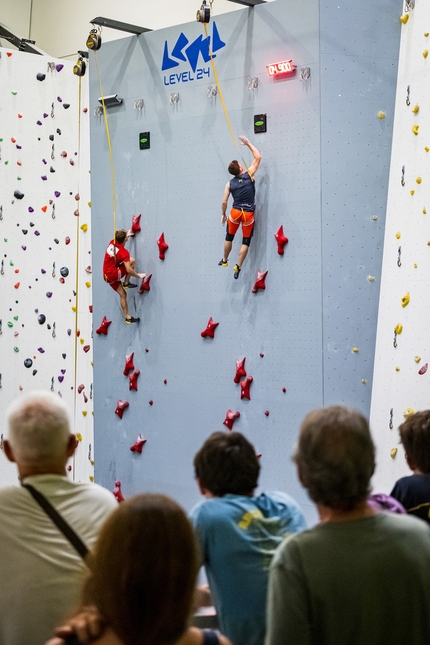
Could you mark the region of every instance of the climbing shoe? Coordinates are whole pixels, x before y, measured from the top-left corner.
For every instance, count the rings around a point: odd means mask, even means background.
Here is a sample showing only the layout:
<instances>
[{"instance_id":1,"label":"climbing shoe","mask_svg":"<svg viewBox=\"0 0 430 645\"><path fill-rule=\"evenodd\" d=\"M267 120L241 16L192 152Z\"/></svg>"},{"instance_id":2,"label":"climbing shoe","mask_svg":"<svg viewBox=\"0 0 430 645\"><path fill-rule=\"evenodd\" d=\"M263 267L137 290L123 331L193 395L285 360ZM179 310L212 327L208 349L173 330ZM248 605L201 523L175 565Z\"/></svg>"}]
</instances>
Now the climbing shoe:
<instances>
[{"instance_id":1,"label":"climbing shoe","mask_svg":"<svg viewBox=\"0 0 430 645\"><path fill-rule=\"evenodd\" d=\"M133 288L135 288L139 285L132 283L126 283L128 284L122 283L123 288L126 289Z\"/></svg>"},{"instance_id":2,"label":"climbing shoe","mask_svg":"<svg viewBox=\"0 0 430 645\"><path fill-rule=\"evenodd\" d=\"M125 319L126 324L137 323L141 322L140 321L140 318L134 318L133 316L129 317L131 318Z\"/></svg>"},{"instance_id":3,"label":"climbing shoe","mask_svg":"<svg viewBox=\"0 0 430 645\"><path fill-rule=\"evenodd\" d=\"M240 272L240 267L236 264L234 267L234 279L238 279Z\"/></svg>"},{"instance_id":4,"label":"climbing shoe","mask_svg":"<svg viewBox=\"0 0 430 645\"><path fill-rule=\"evenodd\" d=\"M228 260L226 260L222 259L218 264L218 266L224 266L224 267L228 266Z\"/></svg>"}]
</instances>

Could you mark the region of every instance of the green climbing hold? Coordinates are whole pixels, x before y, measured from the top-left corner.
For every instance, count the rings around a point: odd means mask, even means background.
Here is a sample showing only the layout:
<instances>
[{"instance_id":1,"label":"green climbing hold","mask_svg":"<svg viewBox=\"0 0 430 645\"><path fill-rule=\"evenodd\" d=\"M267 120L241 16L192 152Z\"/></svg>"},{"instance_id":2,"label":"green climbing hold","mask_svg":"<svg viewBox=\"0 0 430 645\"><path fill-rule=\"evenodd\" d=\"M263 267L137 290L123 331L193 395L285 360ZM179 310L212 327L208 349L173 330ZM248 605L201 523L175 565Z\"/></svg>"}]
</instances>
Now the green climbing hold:
<instances>
[{"instance_id":1,"label":"green climbing hold","mask_svg":"<svg viewBox=\"0 0 430 645\"><path fill-rule=\"evenodd\" d=\"M7 242L9 240L6 238L4 238L4 242Z\"/></svg>"},{"instance_id":2,"label":"green climbing hold","mask_svg":"<svg viewBox=\"0 0 430 645\"><path fill-rule=\"evenodd\" d=\"M3 138L0 138L0 142L3 142Z\"/></svg>"},{"instance_id":3,"label":"green climbing hold","mask_svg":"<svg viewBox=\"0 0 430 645\"><path fill-rule=\"evenodd\" d=\"M14 266L14 264L12 260L10 262L10 266ZM6 239L5 241L7 241Z\"/></svg>"},{"instance_id":4,"label":"green climbing hold","mask_svg":"<svg viewBox=\"0 0 430 645\"><path fill-rule=\"evenodd\" d=\"M9 321L8 323L8 327L11 327L9 328L13 327L13 322Z\"/></svg>"},{"instance_id":5,"label":"green climbing hold","mask_svg":"<svg viewBox=\"0 0 430 645\"><path fill-rule=\"evenodd\" d=\"M11 94L15 96L16 94L17 96L17 92L11 91Z\"/></svg>"},{"instance_id":6,"label":"green climbing hold","mask_svg":"<svg viewBox=\"0 0 430 645\"><path fill-rule=\"evenodd\" d=\"M17 180L21 180L21 176L20 178L18 175Z\"/></svg>"},{"instance_id":7,"label":"green climbing hold","mask_svg":"<svg viewBox=\"0 0 430 645\"><path fill-rule=\"evenodd\" d=\"M18 319L18 315L17 315L13 317L16 322Z\"/></svg>"},{"instance_id":8,"label":"green climbing hold","mask_svg":"<svg viewBox=\"0 0 430 645\"><path fill-rule=\"evenodd\" d=\"M16 353L19 352L19 348L16 346L15 345L14 350Z\"/></svg>"},{"instance_id":9,"label":"green climbing hold","mask_svg":"<svg viewBox=\"0 0 430 645\"><path fill-rule=\"evenodd\" d=\"M8 165L9 162L7 161L5 161L5 165Z\"/></svg>"}]
</instances>

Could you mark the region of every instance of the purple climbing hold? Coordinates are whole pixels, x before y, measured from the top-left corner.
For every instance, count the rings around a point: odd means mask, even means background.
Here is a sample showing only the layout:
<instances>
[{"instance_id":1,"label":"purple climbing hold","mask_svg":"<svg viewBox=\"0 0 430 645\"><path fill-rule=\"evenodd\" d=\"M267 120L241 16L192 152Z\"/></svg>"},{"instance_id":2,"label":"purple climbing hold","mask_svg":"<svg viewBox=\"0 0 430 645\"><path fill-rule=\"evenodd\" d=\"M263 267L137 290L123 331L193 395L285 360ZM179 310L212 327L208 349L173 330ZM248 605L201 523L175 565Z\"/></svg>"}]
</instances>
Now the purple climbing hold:
<instances>
[{"instance_id":1,"label":"purple climbing hold","mask_svg":"<svg viewBox=\"0 0 430 645\"><path fill-rule=\"evenodd\" d=\"M47 162L45 159L42 159L42 161L46 166Z\"/></svg>"},{"instance_id":2,"label":"purple climbing hold","mask_svg":"<svg viewBox=\"0 0 430 645\"><path fill-rule=\"evenodd\" d=\"M38 348L39 353L43 353L41 354L45 353L45 350L41 347Z\"/></svg>"},{"instance_id":3,"label":"purple climbing hold","mask_svg":"<svg viewBox=\"0 0 430 645\"><path fill-rule=\"evenodd\" d=\"M28 212L32 213L34 212L34 208L30 206L29 208L28 206Z\"/></svg>"},{"instance_id":4,"label":"purple climbing hold","mask_svg":"<svg viewBox=\"0 0 430 645\"><path fill-rule=\"evenodd\" d=\"M42 267L41 272L42 274L46 274L46 269L45 271Z\"/></svg>"},{"instance_id":5,"label":"purple climbing hold","mask_svg":"<svg viewBox=\"0 0 430 645\"><path fill-rule=\"evenodd\" d=\"M53 294L51 293L53 292L47 292L46 295L46 297L51 298Z\"/></svg>"},{"instance_id":6,"label":"purple climbing hold","mask_svg":"<svg viewBox=\"0 0 430 645\"><path fill-rule=\"evenodd\" d=\"M62 193L58 191L54 191L55 197L58 198L61 194Z\"/></svg>"},{"instance_id":7,"label":"purple climbing hold","mask_svg":"<svg viewBox=\"0 0 430 645\"><path fill-rule=\"evenodd\" d=\"M56 67L56 71L59 72L63 69L64 65L62 64L57 64Z\"/></svg>"},{"instance_id":8,"label":"purple climbing hold","mask_svg":"<svg viewBox=\"0 0 430 645\"><path fill-rule=\"evenodd\" d=\"M38 230L35 230L34 233L36 236L39 236L40 234Z\"/></svg>"},{"instance_id":9,"label":"purple climbing hold","mask_svg":"<svg viewBox=\"0 0 430 645\"><path fill-rule=\"evenodd\" d=\"M22 146L17 144L16 147L16 148L20 150L21 148L22 150Z\"/></svg>"},{"instance_id":10,"label":"purple climbing hold","mask_svg":"<svg viewBox=\"0 0 430 645\"><path fill-rule=\"evenodd\" d=\"M41 126L42 124L43 123L39 120L35 123L37 123L37 125Z\"/></svg>"},{"instance_id":11,"label":"purple climbing hold","mask_svg":"<svg viewBox=\"0 0 430 645\"><path fill-rule=\"evenodd\" d=\"M64 374L66 373L66 369L61 369L61 374L65 375Z\"/></svg>"},{"instance_id":12,"label":"purple climbing hold","mask_svg":"<svg viewBox=\"0 0 430 645\"><path fill-rule=\"evenodd\" d=\"M33 311L36 313L38 313L38 309L37 308Z\"/></svg>"},{"instance_id":13,"label":"purple climbing hold","mask_svg":"<svg viewBox=\"0 0 430 645\"><path fill-rule=\"evenodd\" d=\"M71 329L68 329L67 332L68 336L72 335L71 334Z\"/></svg>"},{"instance_id":14,"label":"purple climbing hold","mask_svg":"<svg viewBox=\"0 0 430 645\"><path fill-rule=\"evenodd\" d=\"M61 384L63 382L64 378L64 376L60 376L62 375L58 376L58 380Z\"/></svg>"},{"instance_id":15,"label":"purple climbing hold","mask_svg":"<svg viewBox=\"0 0 430 645\"><path fill-rule=\"evenodd\" d=\"M41 179L45 181L47 180L47 176L45 175L40 177L42 178Z\"/></svg>"},{"instance_id":16,"label":"purple climbing hold","mask_svg":"<svg viewBox=\"0 0 430 645\"><path fill-rule=\"evenodd\" d=\"M49 115L46 113L44 113L43 116L43 118L47 118Z\"/></svg>"},{"instance_id":17,"label":"purple climbing hold","mask_svg":"<svg viewBox=\"0 0 430 645\"><path fill-rule=\"evenodd\" d=\"M24 245L23 244L21 248L25 251L27 247Z\"/></svg>"},{"instance_id":18,"label":"purple climbing hold","mask_svg":"<svg viewBox=\"0 0 430 645\"><path fill-rule=\"evenodd\" d=\"M62 103L62 98L58 96L57 99L58 102Z\"/></svg>"}]
</instances>

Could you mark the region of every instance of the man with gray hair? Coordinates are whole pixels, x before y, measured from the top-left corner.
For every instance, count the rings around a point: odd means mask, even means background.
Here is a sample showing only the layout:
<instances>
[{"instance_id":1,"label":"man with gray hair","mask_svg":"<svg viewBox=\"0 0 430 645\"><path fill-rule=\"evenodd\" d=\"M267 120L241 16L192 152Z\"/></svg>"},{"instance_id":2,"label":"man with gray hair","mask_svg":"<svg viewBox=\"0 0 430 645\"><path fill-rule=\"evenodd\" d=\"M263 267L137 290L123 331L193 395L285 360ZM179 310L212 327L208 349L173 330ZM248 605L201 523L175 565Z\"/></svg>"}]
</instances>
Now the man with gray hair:
<instances>
[{"instance_id":1,"label":"man with gray hair","mask_svg":"<svg viewBox=\"0 0 430 645\"><path fill-rule=\"evenodd\" d=\"M294 458L301 483L317 506L321 523L311 529L287 538L278 549L272 562L269 583L266 645L422 645L430 642L430 527L417 518L376 511L366 502L375 465L375 451L367 421L362 414L344 407L335 406L310 412L303 421Z\"/></svg>"},{"instance_id":2,"label":"man with gray hair","mask_svg":"<svg viewBox=\"0 0 430 645\"><path fill-rule=\"evenodd\" d=\"M41 493L70 526L88 548L92 546L104 521L117 504L112 494L98 485L71 482L66 475L66 463L73 456L77 443L76 436L71 434L68 409L59 397L49 392L34 392L19 399L7 410L8 438L4 440L4 453L9 460L16 463L22 487L0 488L0 644L5 645L34 645L44 643L52 634L54 628L63 621L78 602L80 585L86 565L77 551L36 501L25 486L29 485Z\"/></svg>"}]
</instances>

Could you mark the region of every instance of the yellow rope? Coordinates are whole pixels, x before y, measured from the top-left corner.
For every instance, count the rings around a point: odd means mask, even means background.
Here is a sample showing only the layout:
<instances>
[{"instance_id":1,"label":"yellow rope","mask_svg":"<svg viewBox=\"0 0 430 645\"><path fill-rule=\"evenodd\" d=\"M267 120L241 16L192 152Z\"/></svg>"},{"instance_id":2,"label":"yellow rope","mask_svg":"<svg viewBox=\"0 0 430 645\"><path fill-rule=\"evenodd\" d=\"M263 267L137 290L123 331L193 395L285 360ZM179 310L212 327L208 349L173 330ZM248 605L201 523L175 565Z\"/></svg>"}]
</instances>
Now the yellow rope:
<instances>
[{"instance_id":1,"label":"yellow rope","mask_svg":"<svg viewBox=\"0 0 430 645\"><path fill-rule=\"evenodd\" d=\"M222 105L227 124L232 138L235 145L240 155L246 169L249 174L249 168L240 152L240 149L233 130L231 124L222 92L212 52L211 46L209 46L209 53L214 76L216 84ZM208 37L207 26L204 22L204 30L207 39Z\"/></svg>"}]
</instances>

